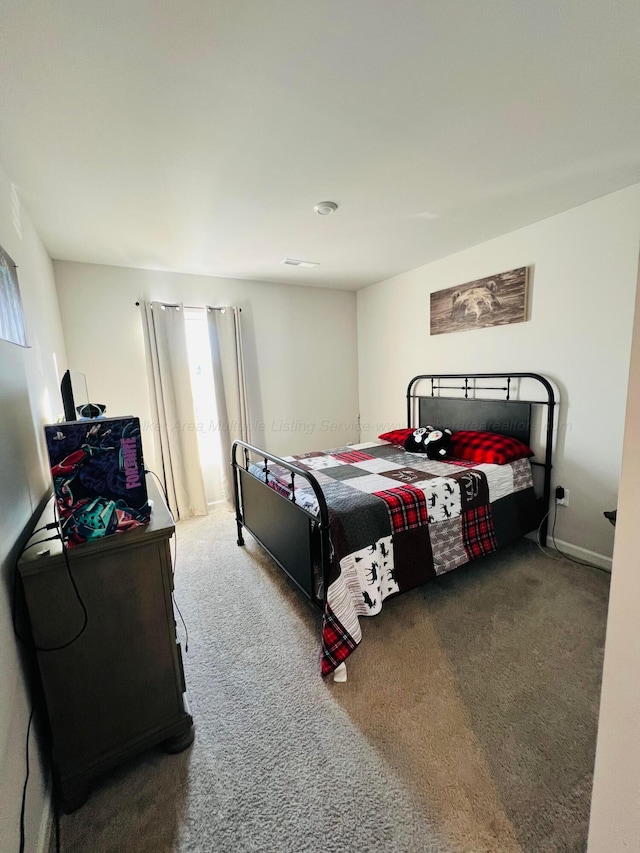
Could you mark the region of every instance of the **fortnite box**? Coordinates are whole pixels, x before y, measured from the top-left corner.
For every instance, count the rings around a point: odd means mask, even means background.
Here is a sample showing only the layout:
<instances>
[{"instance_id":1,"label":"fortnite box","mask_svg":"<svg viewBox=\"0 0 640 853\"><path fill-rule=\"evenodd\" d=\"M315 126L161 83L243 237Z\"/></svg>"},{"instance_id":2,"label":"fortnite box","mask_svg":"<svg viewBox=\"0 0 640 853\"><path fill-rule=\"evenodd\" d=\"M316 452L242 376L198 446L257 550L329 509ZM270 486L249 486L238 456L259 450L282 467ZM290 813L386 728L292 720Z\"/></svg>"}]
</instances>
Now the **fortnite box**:
<instances>
[{"instance_id":1,"label":"fortnite box","mask_svg":"<svg viewBox=\"0 0 640 853\"><path fill-rule=\"evenodd\" d=\"M143 462L139 419L135 417L103 418L60 423L44 426L56 503L64 540L68 547L92 541L148 523L151 511L148 502Z\"/></svg>"}]
</instances>

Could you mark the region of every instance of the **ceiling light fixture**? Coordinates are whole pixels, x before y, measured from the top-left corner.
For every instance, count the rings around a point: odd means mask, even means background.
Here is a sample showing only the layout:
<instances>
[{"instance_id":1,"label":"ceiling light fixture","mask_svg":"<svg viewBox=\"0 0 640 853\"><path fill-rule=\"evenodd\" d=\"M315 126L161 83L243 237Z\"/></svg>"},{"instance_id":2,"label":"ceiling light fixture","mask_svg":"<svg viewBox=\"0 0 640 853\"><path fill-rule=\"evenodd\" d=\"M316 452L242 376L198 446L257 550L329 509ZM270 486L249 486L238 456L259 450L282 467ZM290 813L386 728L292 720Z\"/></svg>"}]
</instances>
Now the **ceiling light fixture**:
<instances>
[{"instance_id":1,"label":"ceiling light fixture","mask_svg":"<svg viewBox=\"0 0 640 853\"><path fill-rule=\"evenodd\" d=\"M317 214L324 216L332 213L338 209L338 205L336 203L329 201L324 201L315 205L314 210Z\"/></svg>"},{"instance_id":2,"label":"ceiling light fixture","mask_svg":"<svg viewBox=\"0 0 640 853\"><path fill-rule=\"evenodd\" d=\"M282 264L291 266L307 268L311 268L319 266L319 263L288 258L286 258L281 261Z\"/></svg>"}]
</instances>

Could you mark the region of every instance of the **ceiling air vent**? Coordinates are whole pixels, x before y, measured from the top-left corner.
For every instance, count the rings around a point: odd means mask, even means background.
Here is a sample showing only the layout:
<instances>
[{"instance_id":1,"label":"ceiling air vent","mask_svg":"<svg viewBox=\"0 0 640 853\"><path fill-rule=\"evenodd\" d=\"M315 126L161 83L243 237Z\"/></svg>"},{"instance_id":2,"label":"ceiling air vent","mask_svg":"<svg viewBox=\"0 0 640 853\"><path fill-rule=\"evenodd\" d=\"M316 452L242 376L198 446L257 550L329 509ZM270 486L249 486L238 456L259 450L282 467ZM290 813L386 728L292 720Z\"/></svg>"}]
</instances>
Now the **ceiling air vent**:
<instances>
[{"instance_id":1,"label":"ceiling air vent","mask_svg":"<svg viewBox=\"0 0 640 853\"><path fill-rule=\"evenodd\" d=\"M319 266L319 263L289 258L285 258L281 263L287 265L296 267L311 268Z\"/></svg>"}]
</instances>

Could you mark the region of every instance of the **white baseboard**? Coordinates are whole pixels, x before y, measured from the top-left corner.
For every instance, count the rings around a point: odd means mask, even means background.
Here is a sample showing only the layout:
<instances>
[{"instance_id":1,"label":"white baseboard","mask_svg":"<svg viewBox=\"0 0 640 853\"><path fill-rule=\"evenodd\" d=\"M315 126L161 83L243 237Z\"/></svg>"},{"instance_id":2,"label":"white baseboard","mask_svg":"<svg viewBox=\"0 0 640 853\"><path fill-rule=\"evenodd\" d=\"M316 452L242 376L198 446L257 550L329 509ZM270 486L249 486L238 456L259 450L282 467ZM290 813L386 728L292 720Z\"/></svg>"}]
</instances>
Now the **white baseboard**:
<instances>
[{"instance_id":1,"label":"white baseboard","mask_svg":"<svg viewBox=\"0 0 640 853\"><path fill-rule=\"evenodd\" d=\"M606 556L582 547L574 545L556 537L555 541L559 550L576 559L607 571L611 572L612 566L612 558ZM525 535L526 538L536 543L537 540L537 533L534 531ZM547 541L547 549L554 552L553 542L549 534Z\"/></svg>"},{"instance_id":2,"label":"white baseboard","mask_svg":"<svg viewBox=\"0 0 640 853\"><path fill-rule=\"evenodd\" d=\"M52 830L53 830L53 811L52 798L51 779L49 778L46 788L45 798L38 837L36 853L48 853L50 846Z\"/></svg>"},{"instance_id":3,"label":"white baseboard","mask_svg":"<svg viewBox=\"0 0 640 853\"><path fill-rule=\"evenodd\" d=\"M612 568L612 558L603 555L585 548L566 542L556 537L555 541L559 549L570 556L611 572ZM553 543L549 538L548 545L553 548Z\"/></svg>"}]
</instances>

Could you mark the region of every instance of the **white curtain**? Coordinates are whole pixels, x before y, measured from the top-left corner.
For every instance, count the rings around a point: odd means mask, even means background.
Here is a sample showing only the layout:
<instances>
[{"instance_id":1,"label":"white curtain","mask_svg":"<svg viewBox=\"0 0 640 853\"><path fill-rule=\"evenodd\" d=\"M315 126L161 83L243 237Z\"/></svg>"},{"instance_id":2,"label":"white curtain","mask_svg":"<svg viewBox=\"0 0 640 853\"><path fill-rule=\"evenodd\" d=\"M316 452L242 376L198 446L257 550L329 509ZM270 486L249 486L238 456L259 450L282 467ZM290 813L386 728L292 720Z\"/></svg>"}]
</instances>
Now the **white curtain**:
<instances>
[{"instance_id":1,"label":"white curtain","mask_svg":"<svg viewBox=\"0 0 640 853\"><path fill-rule=\"evenodd\" d=\"M177 519L207 514L207 505L200 461L188 357L183 306L166 306L158 302L144 302L142 309L156 455L162 466L161 477L164 481L170 508Z\"/></svg>"},{"instance_id":2,"label":"white curtain","mask_svg":"<svg viewBox=\"0 0 640 853\"><path fill-rule=\"evenodd\" d=\"M233 307L229 308L215 308L207 307L207 313L215 393L223 461L223 488L226 501L233 507L233 483L231 475L230 460L231 446L234 440L239 439L251 442L250 434L241 328L241 309Z\"/></svg>"}]
</instances>

